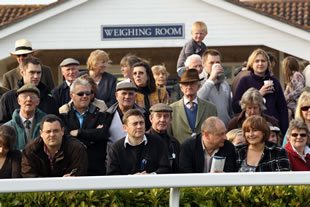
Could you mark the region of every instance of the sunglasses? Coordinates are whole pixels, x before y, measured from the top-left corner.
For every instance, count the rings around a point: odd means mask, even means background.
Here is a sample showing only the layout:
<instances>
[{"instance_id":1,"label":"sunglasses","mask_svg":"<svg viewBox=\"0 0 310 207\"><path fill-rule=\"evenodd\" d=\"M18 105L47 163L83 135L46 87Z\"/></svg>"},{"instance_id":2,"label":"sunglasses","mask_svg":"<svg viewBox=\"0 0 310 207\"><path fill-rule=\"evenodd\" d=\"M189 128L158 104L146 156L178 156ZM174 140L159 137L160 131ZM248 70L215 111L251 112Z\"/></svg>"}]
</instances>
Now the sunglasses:
<instances>
[{"instance_id":1,"label":"sunglasses","mask_svg":"<svg viewBox=\"0 0 310 207\"><path fill-rule=\"evenodd\" d=\"M90 96L91 92L90 91L87 91L83 92L79 92L75 94L79 96L85 96L83 95Z\"/></svg>"},{"instance_id":2,"label":"sunglasses","mask_svg":"<svg viewBox=\"0 0 310 207\"><path fill-rule=\"evenodd\" d=\"M302 133L300 134L296 133L292 133L291 136L293 137L297 137L299 135L301 137L305 137L308 135L306 133Z\"/></svg>"},{"instance_id":3,"label":"sunglasses","mask_svg":"<svg viewBox=\"0 0 310 207\"><path fill-rule=\"evenodd\" d=\"M304 106L300 108L302 109L300 110L304 111L308 111L310 107L310 106Z\"/></svg>"},{"instance_id":4,"label":"sunglasses","mask_svg":"<svg viewBox=\"0 0 310 207\"><path fill-rule=\"evenodd\" d=\"M17 55L17 57L28 57L29 54L19 54L21 55Z\"/></svg>"}]
</instances>

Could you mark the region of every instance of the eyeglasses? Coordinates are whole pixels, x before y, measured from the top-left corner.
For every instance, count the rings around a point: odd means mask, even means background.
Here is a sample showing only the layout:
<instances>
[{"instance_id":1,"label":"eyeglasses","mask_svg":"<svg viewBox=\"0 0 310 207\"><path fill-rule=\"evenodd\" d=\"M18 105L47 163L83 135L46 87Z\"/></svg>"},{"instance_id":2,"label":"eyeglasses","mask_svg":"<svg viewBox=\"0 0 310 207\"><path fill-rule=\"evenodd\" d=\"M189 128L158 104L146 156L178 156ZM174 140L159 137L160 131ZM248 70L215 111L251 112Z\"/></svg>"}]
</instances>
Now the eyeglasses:
<instances>
[{"instance_id":1,"label":"eyeglasses","mask_svg":"<svg viewBox=\"0 0 310 207\"><path fill-rule=\"evenodd\" d=\"M300 108L302 109L300 110L304 111L308 111L310 107L310 106L304 106Z\"/></svg>"},{"instance_id":2,"label":"eyeglasses","mask_svg":"<svg viewBox=\"0 0 310 207\"><path fill-rule=\"evenodd\" d=\"M296 133L292 133L291 136L294 137L298 137L298 135L301 137L305 137L308 135L306 133L302 133L300 134Z\"/></svg>"},{"instance_id":3,"label":"eyeglasses","mask_svg":"<svg viewBox=\"0 0 310 207\"><path fill-rule=\"evenodd\" d=\"M87 91L83 92L79 92L75 94L79 96L85 96L83 95L90 96L91 92L90 91Z\"/></svg>"}]
</instances>

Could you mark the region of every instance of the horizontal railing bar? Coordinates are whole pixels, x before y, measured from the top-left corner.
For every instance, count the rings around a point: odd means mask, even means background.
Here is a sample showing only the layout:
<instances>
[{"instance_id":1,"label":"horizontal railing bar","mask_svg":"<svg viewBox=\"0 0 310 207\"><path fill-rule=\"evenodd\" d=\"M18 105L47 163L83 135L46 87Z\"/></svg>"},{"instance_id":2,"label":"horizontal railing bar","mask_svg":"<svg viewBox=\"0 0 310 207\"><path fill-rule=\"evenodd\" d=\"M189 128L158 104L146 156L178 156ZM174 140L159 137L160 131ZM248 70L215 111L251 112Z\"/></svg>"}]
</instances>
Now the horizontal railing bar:
<instances>
[{"instance_id":1,"label":"horizontal railing bar","mask_svg":"<svg viewBox=\"0 0 310 207\"><path fill-rule=\"evenodd\" d=\"M145 175L110 176L78 177L39 178L6 179L0 179L0 193L19 192L30 192L53 191L64 191L87 190L127 189L148 188L171 188L194 187L229 186L251 186L274 185L310 185L310 172L265 172L261 173L230 173L186 174Z\"/></svg>"}]
</instances>

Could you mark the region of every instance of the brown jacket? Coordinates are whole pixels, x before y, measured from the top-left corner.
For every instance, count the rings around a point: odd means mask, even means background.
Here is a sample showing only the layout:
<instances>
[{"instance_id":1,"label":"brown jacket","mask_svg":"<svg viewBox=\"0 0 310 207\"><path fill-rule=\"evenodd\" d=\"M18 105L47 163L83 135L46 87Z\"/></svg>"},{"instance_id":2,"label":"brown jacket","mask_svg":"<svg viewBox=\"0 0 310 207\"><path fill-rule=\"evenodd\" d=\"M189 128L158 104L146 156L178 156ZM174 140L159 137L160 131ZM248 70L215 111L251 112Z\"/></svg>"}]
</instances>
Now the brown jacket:
<instances>
[{"instance_id":1,"label":"brown jacket","mask_svg":"<svg viewBox=\"0 0 310 207\"><path fill-rule=\"evenodd\" d=\"M17 83L22 77L20 73L20 68L18 67L15 68L10 70L3 75L2 86L10 90L18 88L18 84ZM45 84L48 88L51 91L55 86L52 73L51 74L51 69L47 66L42 65L42 71L41 82Z\"/></svg>"},{"instance_id":2,"label":"brown jacket","mask_svg":"<svg viewBox=\"0 0 310 207\"><path fill-rule=\"evenodd\" d=\"M87 175L88 160L87 153L84 145L78 140L72 137L63 137L63 141L62 145L60 149L56 154L53 160L53 169L51 169L49 159L47 155L44 151L44 143L42 138L38 137L28 144L26 146L22 154L22 167L21 171L22 177L28 178L35 177L61 177L66 174L70 173L73 169L77 169L76 173L72 175L78 176Z\"/></svg>"}]
</instances>

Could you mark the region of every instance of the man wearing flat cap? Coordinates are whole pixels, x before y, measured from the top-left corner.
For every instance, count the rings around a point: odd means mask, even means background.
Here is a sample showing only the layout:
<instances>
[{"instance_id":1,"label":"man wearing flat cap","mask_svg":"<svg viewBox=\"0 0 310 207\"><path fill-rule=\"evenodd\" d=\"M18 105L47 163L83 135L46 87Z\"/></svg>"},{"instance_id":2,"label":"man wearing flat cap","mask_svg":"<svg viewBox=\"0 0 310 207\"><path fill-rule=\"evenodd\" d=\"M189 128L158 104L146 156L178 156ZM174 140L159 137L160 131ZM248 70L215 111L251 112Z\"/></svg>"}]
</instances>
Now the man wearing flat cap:
<instances>
[{"instance_id":1,"label":"man wearing flat cap","mask_svg":"<svg viewBox=\"0 0 310 207\"><path fill-rule=\"evenodd\" d=\"M80 62L72 58L65 58L60 64L61 71L64 78L64 80L62 84L52 90L52 94L54 99L55 99L57 109L58 108L67 103L71 100L70 95L70 87L74 80L78 77L79 72L79 68Z\"/></svg>"},{"instance_id":2,"label":"man wearing flat cap","mask_svg":"<svg viewBox=\"0 0 310 207\"><path fill-rule=\"evenodd\" d=\"M178 173L180 146L180 144L178 140L174 137L172 137L167 134L167 130L169 125L172 121L172 107L166 104L162 103L157 103L159 104L153 105L150 109L150 113L151 113L150 117L149 117L152 124L152 125L151 129L147 132L153 135L156 135L161 138L162 141L167 145L169 154L169 157L168 157L171 167L173 173Z\"/></svg>"},{"instance_id":3,"label":"man wearing flat cap","mask_svg":"<svg viewBox=\"0 0 310 207\"><path fill-rule=\"evenodd\" d=\"M15 51L10 53L10 55L16 59L19 65L19 66L7 72L3 75L2 84L2 86L10 90L17 88L18 88L18 82L22 77L20 73L20 67L22 63L22 60L29 57L33 57L34 53L37 52L32 49L32 45L30 41L23 39L15 41ZM44 65L42 65L42 75L41 79L42 83L46 85L47 86L49 90L51 90L55 87L53 79L53 76L49 67Z\"/></svg>"},{"instance_id":4,"label":"man wearing flat cap","mask_svg":"<svg viewBox=\"0 0 310 207\"><path fill-rule=\"evenodd\" d=\"M200 87L200 80L198 72L195 68L183 71L180 82L180 87L184 95L182 99L170 105L173 109L172 115L173 119L168 129L169 135L176 137L181 144L184 140L201 132L201 126L204 120L210 116L216 116L217 114L216 106L210 102L197 98L197 92Z\"/></svg>"},{"instance_id":5,"label":"man wearing flat cap","mask_svg":"<svg viewBox=\"0 0 310 207\"><path fill-rule=\"evenodd\" d=\"M11 120L5 123L5 125L10 125L14 127L16 131L17 139L16 137L15 148L19 150L23 150L26 144L36 137L40 135L40 121L46 114L36 107L39 105L40 101L39 96L40 98L40 93L39 89L35 86L31 84L26 84L17 90L17 100L20 107L19 109L15 109L12 116Z\"/></svg>"},{"instance_id":6,"label":"man wearing flat cap","mask_svg":"<svg viewBox=\"0 0 310 207\"><path fill-rule=\"evenodd\" d=\"M40 102L38 106L39 109L47 114L58 114L58 111L55 106L55 102L51 95L49 90L41 81L41 64L38 58L33 57L29 57L22 60L21 68L21 72L22 78L18 83L18 88L9 91L2 96L0 100L0 123L4 123L12 119L12 115L15 109L20 107L17 100L17 90L26 84L33 84L39 89L40 93Z\"/></svg>"},{"instance_id":7,"label":"man wearing flat cap","mask_svg":"<svg viewBox=\"0 0 310 207\"><path fill-rule=\"evenodd\" d=\"M136 104L135 105L137 87L132 83L130 82L122 82L117 85L116 90L115 97L116 95L117 102L110 107L106 112L108 113L108 125L110 126L109 131L110 136L108 145L110 145L118 140L122 138L127 134L122 127L123 123L122 119L124 114L130 109L138 109L143 113L145 118L146 130L148 130L151 126L150 122L148 118L149 117L149 113L146 109L142 108Z\"/></svg>"}]
</instances>

